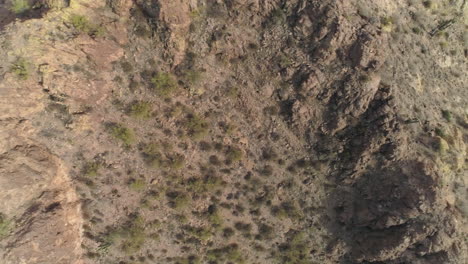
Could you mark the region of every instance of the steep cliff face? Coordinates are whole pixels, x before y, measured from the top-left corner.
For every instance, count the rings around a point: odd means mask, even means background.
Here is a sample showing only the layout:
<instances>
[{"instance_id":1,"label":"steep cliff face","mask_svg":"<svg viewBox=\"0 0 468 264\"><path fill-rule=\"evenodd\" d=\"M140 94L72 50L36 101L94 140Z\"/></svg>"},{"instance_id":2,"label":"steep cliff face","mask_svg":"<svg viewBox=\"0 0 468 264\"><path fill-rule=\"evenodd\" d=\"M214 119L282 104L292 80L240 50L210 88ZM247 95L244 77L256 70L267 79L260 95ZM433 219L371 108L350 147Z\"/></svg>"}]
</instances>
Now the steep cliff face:
<instances>
[{"instance_id":1,"label":"steep cliff face","mask_svg":"<svg viewBox=\"0 0 468 264\"><path fill-rule=\"evenodd\" d=\"M0 1L0 138L0 255L4 263L354 263L466 263L467 203L466 150L468 121L466 64L467 46L465 1L368 1L242 0L220 1L119 0L23 1Z\"/></svg>"}]
</instances>

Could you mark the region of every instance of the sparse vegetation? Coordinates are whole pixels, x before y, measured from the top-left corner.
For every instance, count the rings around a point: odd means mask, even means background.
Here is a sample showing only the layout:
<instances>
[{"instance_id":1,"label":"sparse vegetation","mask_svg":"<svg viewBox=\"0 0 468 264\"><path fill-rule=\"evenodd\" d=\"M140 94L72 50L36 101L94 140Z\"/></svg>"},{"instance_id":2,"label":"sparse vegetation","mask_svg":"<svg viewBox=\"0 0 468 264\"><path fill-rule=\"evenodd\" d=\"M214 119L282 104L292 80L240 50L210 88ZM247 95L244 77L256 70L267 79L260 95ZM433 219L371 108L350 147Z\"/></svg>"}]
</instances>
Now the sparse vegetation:
<instances>
[{"instance_id":1,"label":"sparse vegetation","mask_svg":"<svg viewBox=\"0 0 468 264\"><path fill-rule=\"evenodd\" d=\"M72 13L69 20L70 24L74 27L77 32L87 34L91 36L98 37L104 35L104 28L101 26L91 23L87 17L83 15L73 14Z\"/></svg>"},{"instance_id":2,"label":"sparse vegetation","mask_svg":"<svg viewBox=\"0 0 468 264\"><path fill-rule=\"evenodd\" d=\"M0 213L0 240L4 238L10 233L11 229L11 221L7 220L6 216Z\"/></svg>"},{"instance_id":3,"label":"sparse vegetation","mask_svg":"<svg viewBox=\"0 0 468 264\"><path fill-rule=\"evenodd\" d=\"M129 146L136 142L136 138L133 129L122 126L124 125L118 124L113 124L109 126L109 131L112 136L117 139L121 141L122 141L125 146Z\"/></svg>"},{"instance_id":4,"label":"sparse vegetation","mask_svg":"<svg viewBox=\"0 0 468 264\"><path fill-rule=\"evenodd\" d=\"M31 7L28 0L12 0L10 10L16 14L21 14L29 10Z\"/></svg>"},{"instance_id":5,"label":"sparse vegetation","mask_svg":"<svg viewBox=\"0 0 468 264\"><path fill-rule=\"evenodd\" d=\"M235 233L234 229L233 229L229 227L225 228L223 228L222 232L222 236L226 238L228 238L232 237Z\"/></svg>"},{"instance_id":6,"label":"sparse vegetation","mask_svg":"<svg viewBox=\"0 0 468 264\"><path fill-rule=\"evenodd\" d=\"M381 20L381 27L383 31L387 32L391 32L393 28L393 23L394 25L393 19L390 17L382 17Z\"/></svg>"},{"instance_id":7,"label":"sparse vegetation","mask_svg":"<svg viewBox=\"0 0 468 264\"><path fill-rule=\"evenodd\" d=\"M133 254L139 251L144 244L146 239L145 224L144 219L140 216L133 216L133 218L122 226L109 233L106 237L107 243L114 244L118 244L120 249L128 255Z\"/></svg>"},{"instance_id":8,"label":"sparse vegetation","mask_svg":"<svg viewBox=\"0 0 468 264\"><path fill-rule=\"evenodd\" d=\"M142 155L147 165L153 168L159 168L164 165L164 161L160 152L160 150L161 146L159 144L155 143L149 143L144 146L142 150Z\"/></svg>"},{"instance_id":9,"label":"sparse vegetation","mask_svg":"<svg viewBox=\"0 0 468 264\"><path fill-rule=\"evenodd\" d=\"M183 76L184 81L189 85L195 85L201 80L202 76L201 72L193 70L192 70L185 72Z\"/></svg>"},{"instance_id":10,"label":"sparse vegetation","mask_svg":"<svg viewBox=\"0 0 468 264\"><path fill-rule=\"evenodd\" d=\"M287 233L288 237L287 242L279 245L279 254L277 257L277 264L307 264L311 263L308 252L308 246L307 248L308 243L305 238L305 234L302 232L295 231L291 231Z\"/></svg>"},{"instance_id":11,"label":"sparse vegetation","mask_svg":"<svg viewBox=\"0 0 468 264\"><path fill-rule=\"evenodd\" d=\"M190 256L183 258L177 258L173 259L174 263L175 264L200 264L202 263L200 258L196 256L190 255L192 256Z\"/></svg>"},{"instance_id":12,"label":"sparse vegetation","mask_svg":"<svg viewBox=\"0 0 468 264\"><path fill-rule=\"evenodd\" d=\"M164 73L160 72L150 80L153 85L154 90L156 94L162 97L167 98L178 90L178 86L176 81L172 75L168 73Z\"/></svg>"},{"instance_id":13,"label":"sparse vegetation","mask_svg":"<svg viewBox=\"0 0 468 264\"><path fill-rule=\"evenodd\" d=\"M170 192L166 192L166 197L168 198L170 207L176 209L180 209L185 207L189 205L190 200L189 196L185 193L181 191L168 191Z\"/></svg>"},{"instance_id":14,"label":"sparse vegetation","mask_svg":"<svg viewBox=\"0 0 468 264\"><path fill-rule=\"evenodd\" d=\"M273 215L278 217L283 218L287 217L293 219L297 219L301 218L301 213L297 207L293 202L285 201L280 204L280 205L272 207L271 211Z\"/></svg>"},{"instance_id":15,"label":"sparse vegetation","mask_svg":"<svg viewBox=\"0 0 468 264\"><path fill-rule=\"evenodd\" d=\"M209 229L203 228L204 227L199 227L185 226L184 228L187 232L189 234L197 239L201 241L205 241L209 240L212 236L212 234Z\"/></svg>"},{"instance_id":16,"label":"sparse vegetation","mask_svg":"<svg viewBox=\"0 0 468 264\"><path fill-rule=\"evenodd\" d=\"M194 192L199 193L208 192L212 192L223 185L223 184L222 180L218 177L212 175L208 175L202 178L200 177L194 177L189 179L187 182L188 189Z\"/></svg>"},{"instance_id":17,"label":"sparse vegetation","mask_svg":"<svg viewBox=\"0 0 468 264\"><path fill-rule=\"evenodd\" d=\"M186 119L185 123L184 123L187 130L189 136L194 140L200 140L204 138L207 134L209 129L209 125L208 124L204 119L197 115L193 114L189 114Z\"/></svg>"},{"instance_id":18,"label":"sparse vegetation","mask_svg":"<svg viewBox=\"0 0 468 264\"><path fill-rule=\"evenodd\" d=\"M94 177L98 176L99 169L101 168L101 164L102 163L93 161L94 162L89 162L84 165L83 170L83 175L87 177Z\"/></svg>"},{"instance_id":19,"label":"sparse vegetation","mask_svg":"<svg viewBox=\"0 0 468 264\"><path fill-rule=\"evenodd\" d=\"M136 179L130 179L129 183L129 187L131 190L139 192L140 191L144 190L146 187L146 183L144 179L140 178Z\"/></svg>"},{"instance_id":20,"label":"sparse vegetation","mask_svg":"<svg viewBox=\"0 0 468 264\"><path fill-rule=\"evenodd\" d=\"M124 72L128 74L132 72L133 71L133 67L131 63L127 61L121 61L120 64L121 67Z\"/></svg>"},{"instance_id":21,"label":"sparse vegetation","mask_svg":"<svg viewBox=\"0 0 468 264\"><path fill-rule=\"evenodd\" d=\"M231 147L227 150L227 151L225 156L228 163L234 162L238 162L238 161L242 160L243 156L243 152L239 148Z\"/></svg>"},{"instance_id":22,"label":"sparse vegetation","mask_svg":"<svg viewBox=\"0 0 468 264\"><path fill-rule=\"evenodd\" d=\"M179 169L183 168L185 162L185 158L183 155L179 154L173 154L175 155L171 155L168 160L168 164L171 169Z\"/></svg>"},{"instance_id":23,"label":"sparse vegetation","mask_svg":"<svg viewBox=\"0 0 468 264\"><path fill-rule=\"evenodd\" d=\"M208 251L206 257L208 261L213 262L224 262L238 264L242 264L246 263L244 259L243 254L240 252L239 247L237 244L231 244L227 246L214 249Z\"/></svg>"},{"instance_id":24,"label":"sparse vegetation","mask_svg":"<svg viewBox=\"0 0 468 264\"><path fill-rule=\"evenodd\" d=\"M423 1L423 4L425 8L432 9L436 6L435 5L433 1L427 0L429 1Z\"/></svg>"},{"instance_id":25,"label":"sparse vegetation","mask_svg":"<svg viewBox=\"0 0 468 264\"><path fill-rule=\"evenodd\" d=\"M129 106L128 113L131 116L138 119L149 119L152 115L152 108L151 103L147 102L139 101L133 103Z\"/></svg>"},{"instance_id":26,"label":"sparse vegetation","mask_svg":"<svg viewBox=\"0 0 468 264\"><path fill-rule=\"evenodd\" d=\"M452 122L453 118L452 113L450 111L446 110L442 110L442 115L448 122Z\"/></svg>"},{"instance_id":27,"label":"sparse vegetation","mask_svg":"<svg viewBox=\"0 0 468 264\"><path fill-rule=\"evenodd\" d=\"M20 58L12 65L11 70L18 78L19 79L23 80L27 80L29 77L29 63L24 58Z\"/></svg>"}]
</instances>

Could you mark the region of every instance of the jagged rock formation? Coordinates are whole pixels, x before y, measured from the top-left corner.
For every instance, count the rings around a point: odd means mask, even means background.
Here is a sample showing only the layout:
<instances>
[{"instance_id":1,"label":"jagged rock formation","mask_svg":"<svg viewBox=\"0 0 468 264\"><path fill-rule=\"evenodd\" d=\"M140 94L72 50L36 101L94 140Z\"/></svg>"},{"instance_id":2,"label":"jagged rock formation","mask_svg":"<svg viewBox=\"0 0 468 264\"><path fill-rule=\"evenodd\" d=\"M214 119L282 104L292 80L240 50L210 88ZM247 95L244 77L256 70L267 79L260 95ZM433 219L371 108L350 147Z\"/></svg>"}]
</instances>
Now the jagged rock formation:
<instances>
[{"instance_id":1,"label":"jagged rock formation","mask_svg":"<svg viewBox=\"0 0 468 264\"><path fill-rule=\"evenodd\" d=\"M200 1L144 0L94 1L66 1L34 1L18 15L11 11L15 1L0 2L0 56L5 59L0 62L0 209L0 255L5 263L364 263L463 263L467 262L466 224L467 206L466 159L468 131L466 59L466 1L344 1L266 0Z\"/></svg>"}]
</instances>

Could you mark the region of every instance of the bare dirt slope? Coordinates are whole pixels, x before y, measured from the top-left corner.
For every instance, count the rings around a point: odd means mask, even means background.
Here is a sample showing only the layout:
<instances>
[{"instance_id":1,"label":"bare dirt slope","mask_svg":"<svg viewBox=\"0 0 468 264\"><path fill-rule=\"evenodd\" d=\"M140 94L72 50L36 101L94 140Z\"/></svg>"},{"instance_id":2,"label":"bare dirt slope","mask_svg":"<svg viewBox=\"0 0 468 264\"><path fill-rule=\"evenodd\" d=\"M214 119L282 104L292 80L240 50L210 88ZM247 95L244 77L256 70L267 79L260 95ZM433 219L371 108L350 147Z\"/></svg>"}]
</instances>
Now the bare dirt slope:
<instances>
[{"instance_id":1,"label":"bare dirt slope","mask_svg":"<svg viewBox=\"0 0 468 264\"><path fill-rule=\"evenodd\" d=\"M466 4L463 0L431 1L414 0L382 1L239 0L223 1L121 0L15 1L0 1L0 147L0 263L114 263L249 263L307 264L312 263L467 263L467 180L466 163L468 118ZM23 1L26 9L13 9Z\"/></svg>"}]
</instances>

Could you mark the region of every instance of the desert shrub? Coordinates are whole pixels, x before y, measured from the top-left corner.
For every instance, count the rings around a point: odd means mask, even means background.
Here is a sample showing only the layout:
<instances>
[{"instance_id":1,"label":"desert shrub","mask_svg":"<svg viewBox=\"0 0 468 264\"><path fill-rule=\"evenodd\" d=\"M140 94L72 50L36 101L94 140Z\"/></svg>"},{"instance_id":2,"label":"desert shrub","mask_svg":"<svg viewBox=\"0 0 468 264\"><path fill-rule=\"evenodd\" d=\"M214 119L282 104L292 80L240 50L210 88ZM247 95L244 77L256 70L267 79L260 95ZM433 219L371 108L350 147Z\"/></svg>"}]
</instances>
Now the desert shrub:
<instances>
[{"instance_id":1,"label":"desert shrub","mask_svg":"<svg viewBox=\"0 0 468 264\"><path fill-rule=\"evenodd\" d=\"M243 156L243 151L238 148L233 147L229 147L225 154L226 158L226 161L227 159L228 163L235 162L242 160Z\"/></svg>"},{"instance_id":2,"label":"desert shrub","mask_svg":"<svg viewBox=\"0 0 468 264\"><path fill-rule=\"evenodd\" d=\"M196 193L211 192L216 189L222 186L223 185L223 181L218 177L212 175L208 175L202 178L198 177L194 177L190 178L187 182L187 186L189 190Z\"/></svg>"},{"instance_id":3,"label":"desert shrub","mask_svg":"<svg viewBox=\"0 0 468 264\"><path fill-rule=\"evenodd\" d=\"M215 155L211 155L209 158L209 163L212 165L217 166L221 164L221 162L217 156Z\"/></svg>"},{"instance_id":4,"label":"desert shrub","mask_svg":"<svg viewBox=\"0 0 468 264\"><path fill-rule=\"evenodd\" d=\"M169 201L169 206L174 209L180 209L185 207L189 204L190 200L189 196L185 193L180 191L168 191L170 192L166 192L166 196Z\"/></svg>"},{"instance_id":5,"label":"desert shrub","mask_svg":"<svg viewBox=\"0 0 468 264\"><path fill-rule=\"evenodd\" d=\"M179 154L174 154L176 155L171 155L168 160L168 166L172 169L179 169L183 168L185 162L185 158L183 155Z\"/></svg>"},{"instance_id":6,"label":"desert shrub","mask_svg":"<svg viewBox=\"0 0 468 264\"><path fill-rule=\"evenodd\" d=\"M136 36L143 38L151 38L152 36L152 31L145 26L143 25L139 25L135 28L134 32Z\"/></svg>"},{"instance_id":7,"label":"desert shrub","mask_svg":"<svg viewBox=\"0 0 468 264\"><path fill-rule=\"evenodd\" d=\"M201 72L192 70L188 71L186 71L183 75L184 80L187 84L191 85L195 85L196 84L201 80L202 76Z\"/></svg>"},{"instance_id":8,"label":"desert shrub","mask_svg":"<svg viewBox=\"0 0 468 264\"><path fill-rule=\"evenodd\" d=\"M258 233L255 237L256 239L261 240L267 240L272 239L274 234L273 235L274 228L266 224L262 223L258 226Z\"/></svg>"},{"instance_id":9,"label":"desert shrub","mask_svg":"<svg viewBox=\"0 0 468 264\"><path fill-rule=\"evenodd\" d=\"M278 248L278 254L276 259L278 264L307 264L311 263L310 254L308 253L309 249L308 246L308 242L306 241L304 233L295 231L290 231L287 235L287 242L280 244Z\"/></svg>"},{"instance_id":10,"label":"desert shrub","mask_svg":"<svg viewBox=\"0 0 468 264\"><path fill-rule=\"evenodd\" d=\"M226 92L227 96L231 98L235 98L239 96L239 89L236 87L229 87Z\"/></svg>"},{"instance_id":11,"label":"desert shrub","mask_svg":"<svg viewBox=\"0 0 468 264\"><path fill-rule=\"evenodd\" d=\"M205 241L209 240L212 236L212 234L210 230L206 228L202 227L185 226L184 229L188 234L201 241Z\"/></svg>"},{"instance_id":12,"label":"desert shrub","mask_svg":"<svg viewBox=\"0 0 468 264\"><path fill-rule=\"evenodd\" d=\"M10 233L12 225L11 226L11 221L7 220L6 216L0 213L0 240L6 237Z\"/></svg>"},{"instance_id":13,"label":"desert shrub","mask_svg":"<svg viewBox=\"0 0 468 264\"><path fill-rule=\"evenodd\" d=\"M243 254L240 252L239 247L237 244L230 244L230 245L213 249L207 251L207 253L206 257L208 261L217 263L218 262L228 262L236 264L241 264L246 263L243 257Z\"/></svg>"},{"instance_id":14,"label":"desert shrub","mask_svg":"<svg viewBox=\"0 0 468 264\"><path fill-rule=\"evenodd\" d=\"M381 27L383 31L387 32L391 32L393 28L393 23L394 25L393 19L390 17L384 16L386 17L381 17L380 21L381 23Z\"/></svg>"},{"instance_id":15,"label":"desert shrub","mask_svg":"<svg viewBox=\"0 0 468 264\"><path fill-rule=\"evenodd\" d=\"M218 229L220 228L223 222L223 220L220 214L219 215L219 211L216 206L212 205L211 205L208 210L208 219L211 224L213 228Z\"/></svg>"},{"instance_id":16,"label":"desert shrub","mask_svg":"<svg viewBox=\"0 0 468 264\"><path fill-rule=\"evenodd\" d=\"M105 239L107 243L114 244L119 244L120 249L127 254L133 254L139 251L144 244L146 239L145 222L143 218L139 216L133 218L122 226L112 231L107 235Z\"/></svg>"},{"instance_id":17,"label":"desert shrub","mask_svg":"<svg viewBox=\"0 0 468 264\"><path fill-rule=\"evenodd\" d=\"M412 32L418 35L421 35L423 33L421 29L418 27L413 27L412 30Z\"/></svg>"},{"instance_id":18,"label":"desert shrub","mask_svg":"<svg viewBox=\"0 0 468 264\"><path fill-rule=\"evenodd\" d=\"M199 257L191 255L192 256L185 257L181 257L173 259L174 263L175 264L201 264L201 261Z\"/></svg>"},{"instance_id":19,"label":"desert shrub","mask_svg":"<svg viewBox=\"0 0 468 264\"><path fill-rule=\"evenodd\" d=\"M267 115L273 116L274 115L278 115L279 111L278 107L274 106L268 106L263 109L264 114Z\"/></svg>"},{"instance_id":20,"label":"desert shrub","mask_svg":"<svg viewBox=\"0 0 468 264\"><path fill-rule=\"evenodd\" d=\"M150 167L155 168L159 168L165 165L165 162L160 151L159 152L161 146L159 144L155 143L148 143L142 148L141 152L144 160L146 164Z\"/></svg>"},{"instance_id":21,"label":"desert shrub","mask_svg":"<svg viewBox=\"0 0 468 264\"><path fill-rule=\"evenodd\" d=\"M100 168L101 168L102 164L100 162L96 162L94 161L92 162L87 162L84 166L82 171L83 175L89 177L93 177L97 176Z\"/></svg>"},{"instance_id":22,"label":"desert shrub","mask_svg":"<svg viewBox=\"0 0 468 264\"><path fill-rule=\"evenodd\" d=\"M128 114L133 117L139 119L149 119L152 115L152 108L151 103L147 102L138 102L138 101L131 104L128 109Z\"/></svg>"},{"instance_id":23,"label":"desert shrub","mask_svg":"<svg viewBox=\"0 0 468 264\"><path fill-rule=\"evenodd\" d=\"M447 110L442 110L442 114L443 118L444 118L449 122L451 122L453 119L453 117L451 112Z\"/></svg>"},{"instance_id":24,"label":"desert shrub","mask_svg":"<svg viewBox=\"0 0 468 264\"><path fill-rule=\"evenodd\" d=\"M297 219L302 217L301 213L297 207L293 202L286 201L279 204L281 205L276 206L272 206L271 211L274 216L281 218L283 218L287 217L293 219Z\"/></svg>"},{"instance_id":25,"label":"desert shrub","mask_svg":"<svg viewBox=\"0 0 468 264\"><path fill-rule=\"evenodd\" d=\"M24 58L20 58L12 65L11 69L11 73L12 72L19 78L17 79L26 80L29 78L29 64Z\"/></svg>"},{"instance_id":26,"label":"desert shrub","mask_svg":"<svg viewBox=\"0 0 468 264\"><path fill-rule=\"evenodd\" d=\"M444 138L438 136L437 138L436 136L434 143L434 147L437 152L441 154L446 154L450 147L449 146L447 142Z\"/></svg>"},{"instance_id":27,"label":"desert shrub","mask_svg":"<svg viewBox=\"0 0 468 264\"><path fill-rule=\"evenodd\" d=\"M270 18L272 25L280 25L285 24L287 17L287 16L286 12L282 9L280 8L278 8L271 11Z\"/></svg>"},{"instance_id":28,"label":"desert shrub","mask_svg":"<svg viewBox=\"0 0 468 264\"><path fill-rule=\"evenodd\" d=\"M205 151L207 152L212 150L212 147L210 143L205 141L201 141L199 144L199 146L200 150Z\"/></svg>"},{"instance_id":29,"label":"desert shrub","mask_svg":"<svg viewBox=\"0 0 468 264\"><path fill-rule=\"evenodd\" d=\"M140 179L130 179L128 183L130 189L134 191L141 191L145 189L146 187L146 183L144 179L138 178Z\"/></svg>"},{"instance_id":30,"label":"desert shrub","mask_svg":"<svg viewBox=\"0 0 468 264\"><path fill-rule=\"evenodd\" d=\"M250 232L252 228L251 224L247 223L240 222L236 222L234 225L235 229L242 232L246 233Z\"/></svg>"},{"instance_id":31,"label":"desert shrub","mask_svg":"<svg viewBox=\"0 0 468 264\"><path fill-rule=\"evenodd\" d=\"M219 125L220 127L223 131L225 133L228 135L231 135L236 131L237 127L233 124L229 124L224 122L220 122Z\"/></svg>"},{"instance_id":32,"label":"desert shrub","mask_svg":"<svg viewBox=\"0 0 468 264\"><path fill-rule=\"evenodd\" d=\"M199 116L194 114L189 114L186 119L186 121L184 124L187 130L189 136L194 140L200 140L206 136L208 132L209 128L208 122Z\"/></svg>"},{"instance_id":33,"label":"desert shrub","mask_svg":"<svg viewBox=\"0 0 468 264\"><path fill-rule=\"evenodd\" d=\"M12 0L10 10L16 14L21 14L29 10L31 7L28 0Z\"/></svg>"},{"instance_id":34,"label":"desert shrub","mask_svg":"<svg viewBox=\"0 0 468 264\"><path fill-rule=\"evenodd\" d=\"M222 236L225 238L229 238L232 237L235 233L234 229L233 229L229 227L225 227L227 228L223 228L222 232Z\"/></svg>"},{"instance_id":35,"label":"desert shrub","mask_svg":"<svg viewBox=\"0 0 468 264\"><path fill-rule=\"evenodd\" d=\"M133 71L133 67L131 63L127 61L122 61L121 60L120 65L122 69L125 73L131 73Z\"/></svg>"},{"instance_id":36,"label":"desert shrub","mask_svg":"<svg viewBox=\"0 0 468 264\"><path fill-rule=\"evenodd\" d=\"M136 140L135 134L133 130L133 129L122 126L124 125L118 124L110 124L108 128L111 135L115 138L123 142L124 145L129 146L135 142Z\"/></svg>"},{"instance_id":37,"label":"desert shrub","mask_svg":"<svg viewBox=\"0 0 468 264\"><path fill-rule=\"evenodd\" d=\"M435 5L434 4L432 1L428 0L429 1L423 1L423 6L426 8L430 9L434 8Z\"/></svg>"},{"instance_id":38,"label":"desert shrub","mask_svg":"<svg viewBox=\"0 0 468 264\"><path fill-rule=\"evenodd\" d=\"M271 148L267 148L262 151L262 159L268 161L270 161L278 158L278 154L272 149Z\"/></svg>"},{"instance_id":39,"label":"desert shrub","mask_svg":"<svg viewBox=\"0 0 468 264\"><path fill-rule=\"evenodd\" d=\"M92 24L88 19L88 18L82 15L74 14L73 13L70 17L69 21L71 25L75 28L75 30L81 33L84 33L93 36L102 36L104 33L104 28L98 25Z\"/></svg>"},{"instance_id":40,"label":"desert shrub","mask_svg":"<svg viewBox=\"0 0 468 264\"><path fill-rule=\"evenodd\" d=\"M264 166L260 171L260 174L267 177L273 175L273 167L269 165Z\"/></svg>"},{"instance_id":41,"label":"desert shrub","mask_svg":"<svg viewBox=\"0 0 468 264\"><path fill-rule=\"evenodd\" d=\"M156 93L158 95L166 98L173 94L173 93L177 91L178 87L177 83L173 76L171 74L167 73L162 73L160 72L155 75L151 80L151 82Z\"/></svg>"}]
</instances>

